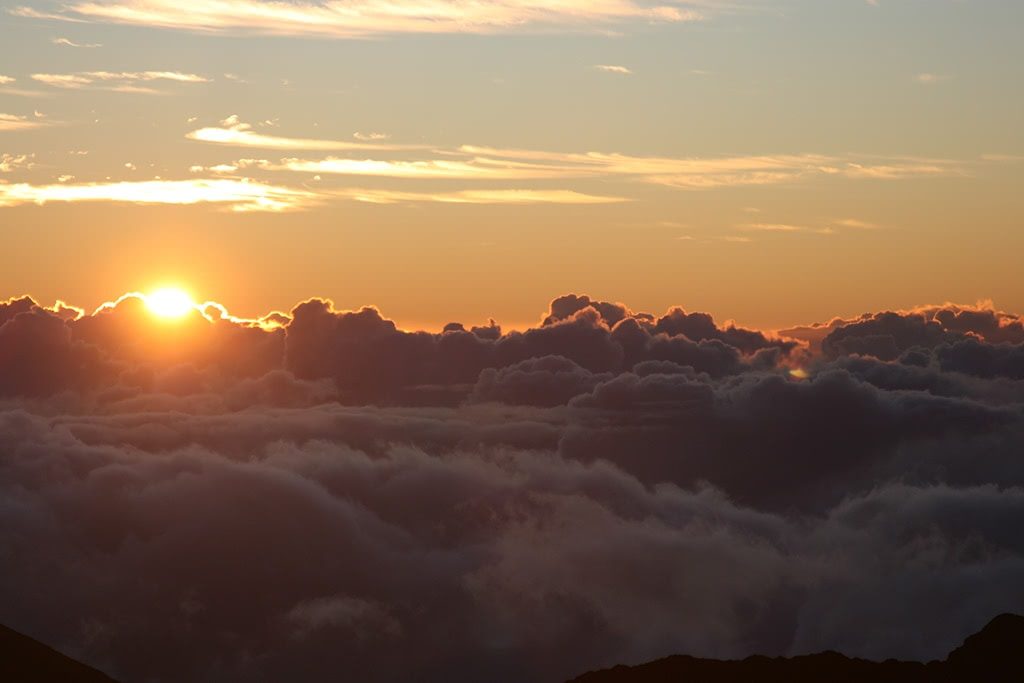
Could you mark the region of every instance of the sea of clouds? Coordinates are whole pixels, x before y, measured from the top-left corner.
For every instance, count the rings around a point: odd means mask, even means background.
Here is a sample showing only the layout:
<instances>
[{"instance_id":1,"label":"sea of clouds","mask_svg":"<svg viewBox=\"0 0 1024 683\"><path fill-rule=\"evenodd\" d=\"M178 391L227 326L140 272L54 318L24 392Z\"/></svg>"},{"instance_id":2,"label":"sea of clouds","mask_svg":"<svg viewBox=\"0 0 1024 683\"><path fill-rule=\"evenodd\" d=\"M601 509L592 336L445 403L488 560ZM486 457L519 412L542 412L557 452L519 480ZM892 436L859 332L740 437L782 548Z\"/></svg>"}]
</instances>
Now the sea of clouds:
<instances>
[{"instance_id":1,"label":"sea of clouds","mask_svg":"<svg viewBox=\"0 0 1024 683\"><path fill-rule=\"evenodd\" d=\"M557 681L600 667L681 653L721 657L834 650L871 658L939 658L999 612L1024 610L1024 326L1020 317L982 306L941 306L874 314L771 334L716 324L709 315L674 309L657 316L571 294L555 300L538 326L522 332L451 324L441 333L403 331L374 308L337 312L328 301L312 300L256 324L231 319L210 308L175 324L155 321L137 297L88 315L20 298L0 305L0 621L130 682Z\"/></svg>"}]
</instances>

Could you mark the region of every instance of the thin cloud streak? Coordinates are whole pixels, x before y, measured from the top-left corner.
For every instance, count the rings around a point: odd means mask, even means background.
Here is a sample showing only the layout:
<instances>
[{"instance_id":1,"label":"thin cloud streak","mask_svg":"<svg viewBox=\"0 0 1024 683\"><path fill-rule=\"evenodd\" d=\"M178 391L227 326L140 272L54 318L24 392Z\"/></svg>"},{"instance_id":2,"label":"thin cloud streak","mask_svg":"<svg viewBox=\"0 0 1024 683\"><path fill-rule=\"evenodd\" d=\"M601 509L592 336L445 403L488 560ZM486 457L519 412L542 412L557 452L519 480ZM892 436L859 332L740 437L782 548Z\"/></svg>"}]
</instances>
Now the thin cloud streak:
<instances>
[{"instance_id":1,"label":"thin cloud streak","mask_svg":"<svg viewBox=\"0 0 1024 683\"><path fill-rule=\"evenodd\" d=\"M32 204L42 205L52 202L103 202L137 204L166 204L171 205L222 204L237 212L275 212L304 209L331 201L355 201L378 204L416 203L525 205L530 204L602 204L626 202L627 198L586 194L570 190L515 189L468 190L449 192L405 192L376 189L348 188L318 192L259 182L246 178L208 178L187 180L122 181L101 183L69 183L35 185L27 183L0 183L0 208ZM9 158L5 155L0 160L12 170L27 163L27 157Z\"/></svg>"},{"instance_id":2,"label":"thin cloud streak","mask_svg":"<svg viewBox=\"0 0 1024 683\"><path fill-rule=\"evenodd\" d=\"M519 179L563 178L575 175L594 175L586 171L574 173L570 170L526 164L510 164L488 159L474 159L466 161L457 161L440 159L419 161L387 161L383 160L330 158L319 160L309 160L290 158L277 165L264 165L266 169L316 173L394 178L455 179L484 180Z\"/></svg>"},{"instance_id":3,"label":"thin cloud streak","mask_svg":"<svg viewBox=\"0 0 1024 683\"><path fill-rule=\"evenodd\" d=\"M808 153L796 154L682 158L633 156L624 154L595 152L574 153L464 145L454 149L433 149L434 158L391 160L367 158L286 158L275 164L265 160L234 162L235 166L256 166L264 170L407 179L442 179L487 180L617 177L634 179L650 184L693 190L791 183L806 179L833 176L886 180L945 175L963 175L964 171L952 160L872 157L852 155L848 158ZM244 148L298 151L406 151L431 149L423 146L382 144L368 136L356 136L360 142L266 135L253 130L233 114L215 127L206 127L186 133L186 137L194 141Z\"/></svg>"},{"instance_id":4,"label":"thin cloud streak","mask_svg":"<svg viewBox=\"0 0 1024 683\"><path fill-rule=\"evenodd\" d=\"M77 48L98 48L102 47L102 44L96 43L77 43L69 39L61 37L53 39L51 42L56 45Z\"/></svg>"},{"instance_id":5,"label":"thin cloud streak","mask_svg":"<svg viewBox=\"0 0 1024 683\"><path fill-rule=\"evenodd\" d=\"M286 137L261 134L253 130L251 125L241 121L237 115L232 115L220 122L220 126L202 128L188 133L186 137L191 140L228 146L262 149L271 149L299 151L390 150L406 150L419 148L414 146L388 145L375 142L353 142L349 141Z\"/></svg>"},{"instance_id":6,"label":"thin cloud streak","mask_svg":"<svg viewBox=\"0 0 1024 683\"><path fill-rule=\"evenodd\" d=\"M468 33L485 34L535 31L596 29L629 21L660 22L696 21L702 17L693 7L708 4L704 2L677 3L651 7L633 0L565 0L555 3L538 0L363 0L292 3L251 0L180 1L170 0L115 0L111 1L72 3L52 14L24 6L10 10L17 16L60 20L105 22L205 32L231 32L313 37L354 38L401 34L449 34Z\"/></svg>"},{"instance_id":7,"label":"thin cloud streak","mask_svg":"<svg viewBox=\"0 0 1024 683\"><path fill-rule=\"evenodd\" d=\"M51 124L35 119L29 119L28 117L3 113L0 113L0 131L9 131L28 130L41 128Z\"/></svg>"},{"instance_id":8,"label":"thin cloud streak","mask_svg":"<svg viewBox=\"0 0 1024 683\"><path fill-rule=\"evenodd\" d=\"M570 154L464 146L454 151L437 150L436 153L458 158L441 158L410 160L358 159L329 157L324 159L285 158L279 164L257 162L265 170L409 179L453 179L476 180L504 179L603 178L635 179L643 183L693 190L740 186L780 184L839 175L850 178L891 180L926 176L959 175L964 172L951 162L933 163L890 161L873 165L813 154L768 156L688 158L659 158L600 153Z\"/></svg>"},{"instance_id":9,"label":"thin cloud streak","mask_svg":"<svg viewBox=\"0 0 1024 683\"><path fill-rule=\"evenodd\" d=\"M605 65L595 65L594 68L608 73L623 75L630 75L634 72L627 67L618 65Z\"/></svg>"},{"instance_id":10,"label":"thin cloud streak","mask_svg":"<svg viewBox=\"0 0 1024 683\"><path fill-rule=\"evenodd\" d=\"M32 79L42 84L57 88L76 90L93 88L116 92L142 94L159 94L160 91L147 85L138 85L142 83L166 82L195 84L200 83L208 83L209 79L195 74L170 71L119 72L92 71L71 73L38 73L30 75Z\"/></svg>"},{"instance_id":11,"label":"thin cloud streak","mask_svg":"<svg viewBox=\"0 0 1024 683\"><path fill-rule=\"evenodd\" d=\"M591 195L569 190L540 190L518 189L490 190L468 190L445 193L422 193L367 189L348 189L331 194L362 202L383 204L428 202L433 203L472 204L501 204L512 205L535 204L602 204L626 202L631 200L621 197Z\"/></svg>"},{"instance_id":12,"label":"thin cloud streak","mask_svg":"<svg viewBox=\"0 0 1024 683\"><path fill-rule=\"evenodd\" d=\"M744 225L743 228L747 230L765 232L779 232L786 233L807 231L805 227L786 224L753 223Z\"/></svg>"},{"instance_id":13,"label":"thin cloud streak","mask_svg":"<svg viewBox=\"0 0 1024 683\"><path fill-rule=\"evenodd\" d=\"M72 184L34 185L26 183L0 184L0 208L29 204L43 205L49 202L91 202L102 201L119 203L188 205L206 203L229 205L233 211L279 211L304 208L317 200L317 196L311 192L241 179L196 179L192 180L162 180Z\"/></svg>"}]
</instances>

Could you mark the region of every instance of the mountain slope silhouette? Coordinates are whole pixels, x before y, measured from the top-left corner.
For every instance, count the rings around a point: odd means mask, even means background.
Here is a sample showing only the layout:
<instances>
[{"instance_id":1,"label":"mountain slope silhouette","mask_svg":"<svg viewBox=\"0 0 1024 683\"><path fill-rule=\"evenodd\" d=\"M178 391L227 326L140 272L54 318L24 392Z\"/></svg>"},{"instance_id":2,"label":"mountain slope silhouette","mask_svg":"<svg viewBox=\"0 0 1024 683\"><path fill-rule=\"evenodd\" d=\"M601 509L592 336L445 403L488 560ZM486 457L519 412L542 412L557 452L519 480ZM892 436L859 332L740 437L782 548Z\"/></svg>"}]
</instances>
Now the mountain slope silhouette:
<instances>
[{"instance_id":1,"label":"mountain slope silhouette","mask_svg":"<svg viewBox=\"0 0 1024 683\"><path fill-rule=\"evenodd\" d=\"M787 658L774 658L754 656L741 660L727 661L704 659L687 656L673 656L633 667L620 665L609 669L587 673L574 679L570 683L819 683L975 683L996 683L1024 681L1024 616L1004 614L995 618L978 633L969 637L943 661L925 663L890 660L878 662L852 658L833 652Z\"/></svg>"},{"instance_id":2,"label":"mountain slope silhouette","mask_svg":"<svg viewBox=\"0 0 1024 683\"><path fill-rule=\"evenodd\" d=\"M4 683L117 683L115 680L96 670L78 662L31 638L0 625L0 680Z\"/></svg>"},{"instance_id":3,"label":"mountain slope silhouette","mask_svg":"<svg viewBox=\"0 0 1024 683\"><path fill-rule=\"evenodd\" d=\"M820 683L864 683L996 683L1024 681L1024 617L1005 613L995 618L978 633L969 637L943 661L924 663L895 661L875 662L849 657L833 652L789 658L749 657L743 660L725 661L682 656L674 656L633 667L620 665L609 669L587 673L569 683ZM7 683L118 683L111 678L13 630L0 626L0 681Z\"/></svg>"}]
</instances>

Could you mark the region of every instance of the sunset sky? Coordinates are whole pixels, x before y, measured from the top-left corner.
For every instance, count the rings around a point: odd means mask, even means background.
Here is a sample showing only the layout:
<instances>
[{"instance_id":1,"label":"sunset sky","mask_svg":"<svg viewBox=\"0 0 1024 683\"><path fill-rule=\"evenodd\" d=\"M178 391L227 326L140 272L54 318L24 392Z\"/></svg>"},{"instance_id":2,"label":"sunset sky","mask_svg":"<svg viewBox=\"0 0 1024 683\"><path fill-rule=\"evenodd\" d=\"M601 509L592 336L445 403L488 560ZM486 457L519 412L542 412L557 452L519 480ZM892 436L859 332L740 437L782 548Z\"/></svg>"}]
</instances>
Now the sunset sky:
<instances>
[{"instance_id":1,"label":"sunset sky","mask_svg":"<svg viewBox=\"0 0 1024 683\"><path fill-rule=\"evenodd\" d=\"M1024 43L1020 39L1024 4L1013 0L748 0L650 3L643 0L528 0L265 3L254 0L71 0L65 3L3 0L0 16L0 292L92 308L125 292L175 285L251 318L313 296L330 297L341 310L374 303L402 326L436 329L452 319L477 325L492 317L511 327L531 325L552 297L574 290L657 313L676 303L763 329L926 303L991 301L1008 311L1024 309L1020 276L1024 212Z\"/></svg>"},{"instance_id":2,"label":"sunset sky","mask_svg":"<svg viewBox=\"0 0 1024 683\"><path fill-rule=\"evenodd\" d=\"M681 656L732 659L810 655L921 662L941 659L999 615L1024 610L1024 0L0 0L0 679L14 631L126 683L566 683L587 672ZM971 673L957 654L948 664L900 670Z\"/></svg>"}]
</instances>

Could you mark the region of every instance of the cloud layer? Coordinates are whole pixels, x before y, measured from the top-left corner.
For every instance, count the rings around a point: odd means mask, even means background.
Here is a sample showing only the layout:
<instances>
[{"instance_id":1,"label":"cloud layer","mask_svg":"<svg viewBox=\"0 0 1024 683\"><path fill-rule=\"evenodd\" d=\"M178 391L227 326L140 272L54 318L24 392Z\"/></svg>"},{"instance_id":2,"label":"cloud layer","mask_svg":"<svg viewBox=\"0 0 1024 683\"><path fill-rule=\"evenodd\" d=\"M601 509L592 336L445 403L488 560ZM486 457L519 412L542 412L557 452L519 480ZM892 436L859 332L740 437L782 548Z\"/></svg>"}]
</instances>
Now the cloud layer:
<instances>
[{"instance_id":1,"label":"cloud layer","mask_svg":"<svg viewBox=\"0 0 1024 683\"><path fill-rule=\"evenodd\" d=\"M553 30L590 30L627 21L665 22L693 21L701 17L693 7L712 4L706 0L693 2L671 2L659 5L631 0L562 0L558 2L541 2L537 0L428 0L368 0L289 3L259 0L222 0L215 2L173 2L169 0L104 0L97 2L72 2L54 14L27 7L16 8L12 12L21 16L72 21L91 21L130 24L205 32L233 32L329 38L359 38L380 35L428 33L498 33Z\"/></svg>"},{"instance_id":2,"label":"cloud layer","mask_svg":"<svg viewBox=\"0 0 1024 683\"><path fill-rule=\"evenodd\" d=\"M32 79L40 83L58 88L71 89L97 88L119 92L152 94L160 92L141 83L165 82L182 83L208 83L208 79L199 75L174 71L111 72L107 71L91 71L89 72L61 73L36 73L31 75Z\"/></svg>"},{"instance_id":3,"label":"cloud layer","mask_svg":"<svg viewBox=\"0 0 1024 683\"><path fill-rule=\"evenodd\" d=\"M240 159L223 166L258 168L265 171L389 178L403 180L511 180L590 179L637 181L658 186L690 190L782 184L834 177L853 179L897 180L920 177L965 176L964 165L951 160L902 157L835 156L815 154L790 154L678 158L666 157L644 157L608 152L563 152L464 145L447 149L422 146L389 144L376 140L330 140L268 135L254 130L234 114L215 126L204 127L185 134L189 140L225 146L263 150L304 152L319 151L374 153L374 158L329 156L318 158L287 157L275 162L263 159ZM397 152L405 152L405 158L387 158Z\"/></svg>"},{"instance_id":4,"label":"cloud layer","mask_svg":"<svg viewBox=\"0 0 1024 683\"><path fill-rule=\"evenodd\" d=\"M318 298L255 322L235 319L212 303L176 323L152 319L140 297L130 295L89 315L62 304L48 309L24 297L0 305L0 619L128 680L181 681L460 680L557 681L600 666L683 652L713 656L796 653L832 648L863 657L939 657L998 612L1024 609L1024 462L1024 320L988 306L939 306L876 314L773 334L718 323L709 315L675 308L657 316L579 295L554 299L540 323L522 332L451 323L440 333L401 330L374 308L342 312Z\"/></svg>"}]
</instances>

